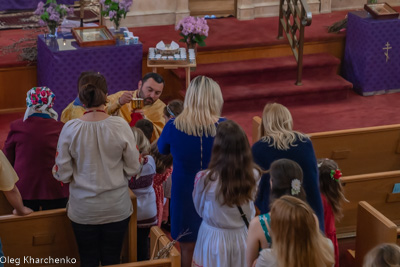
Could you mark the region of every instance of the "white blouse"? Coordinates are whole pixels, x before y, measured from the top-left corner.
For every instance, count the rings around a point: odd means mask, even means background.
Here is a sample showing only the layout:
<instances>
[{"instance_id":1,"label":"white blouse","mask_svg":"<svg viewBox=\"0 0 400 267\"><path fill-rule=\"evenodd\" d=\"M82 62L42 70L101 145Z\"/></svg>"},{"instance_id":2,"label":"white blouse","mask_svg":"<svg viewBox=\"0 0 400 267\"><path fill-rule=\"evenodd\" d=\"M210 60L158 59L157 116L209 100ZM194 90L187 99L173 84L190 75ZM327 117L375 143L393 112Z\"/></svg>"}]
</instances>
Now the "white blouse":
<instances>
[{"instance_id":1,"label":"white blouse","mask_svg":"<svg viewBox=\"0 0 400 267\"><path fill-rule=\"evenodd\" d=\"M82 224L101 224L121 221L129 217L133 211L129 194L128 180L140 171L139 153L134 136L128 124L122 118L111 116L101 121L84 121L77 118L66 123L62 129L58 143L55 165L53 171L54 177L61 182L69 183L70 194L68 208L68 216L72 221Z\"/></svg>"}]
</instances>

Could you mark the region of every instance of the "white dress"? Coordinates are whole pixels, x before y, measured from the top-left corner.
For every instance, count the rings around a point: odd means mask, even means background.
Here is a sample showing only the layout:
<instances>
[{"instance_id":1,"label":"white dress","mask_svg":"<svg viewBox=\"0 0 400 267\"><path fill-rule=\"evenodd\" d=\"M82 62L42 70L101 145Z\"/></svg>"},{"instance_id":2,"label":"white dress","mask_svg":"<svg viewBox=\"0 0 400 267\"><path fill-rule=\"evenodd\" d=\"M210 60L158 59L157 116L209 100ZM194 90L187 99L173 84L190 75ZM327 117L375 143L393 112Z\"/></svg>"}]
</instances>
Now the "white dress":
<instances>
[{"instance_id":1,"label":"white dress","mask_svg":"<svg viewBox=\"0 0 400 267\"><path fill-rule=\"evenodd\" d=\"M204 189L205 172L200 172L196 175L193 196L194 205L197 212L203 220L199 230L193 256L192 266L216 267L235 266L246 266L245 252L246 248L247 228L236 205L231 207L224 205L223 206L215 199L215 194L218 182L210 182L207 186L207 190ZM241 206L249 222L254 217L255 213L254 203L252 201Z\"/></svg>"}]
</instances>

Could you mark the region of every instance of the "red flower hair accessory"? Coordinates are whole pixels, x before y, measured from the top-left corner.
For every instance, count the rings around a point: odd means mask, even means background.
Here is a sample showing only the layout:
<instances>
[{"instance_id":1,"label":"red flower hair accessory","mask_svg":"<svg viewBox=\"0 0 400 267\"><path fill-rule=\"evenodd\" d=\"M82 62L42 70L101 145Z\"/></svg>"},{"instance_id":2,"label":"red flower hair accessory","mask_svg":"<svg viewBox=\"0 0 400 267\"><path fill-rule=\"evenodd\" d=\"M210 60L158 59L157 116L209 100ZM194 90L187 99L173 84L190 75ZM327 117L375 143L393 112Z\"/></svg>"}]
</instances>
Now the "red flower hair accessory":
<instances>
[{"instance_id":1,"label":"red flower hair accessory","mask_svg":"<svg viewBox=\"0 0 400 267\"><path fill-rule=\"evenodd\" d=\"M342 176L341 170L339 169L335 169L337 170L331 170L330 177L334 180L338 182L339 182L339 180Z\"/></svg>"}]
</instances>

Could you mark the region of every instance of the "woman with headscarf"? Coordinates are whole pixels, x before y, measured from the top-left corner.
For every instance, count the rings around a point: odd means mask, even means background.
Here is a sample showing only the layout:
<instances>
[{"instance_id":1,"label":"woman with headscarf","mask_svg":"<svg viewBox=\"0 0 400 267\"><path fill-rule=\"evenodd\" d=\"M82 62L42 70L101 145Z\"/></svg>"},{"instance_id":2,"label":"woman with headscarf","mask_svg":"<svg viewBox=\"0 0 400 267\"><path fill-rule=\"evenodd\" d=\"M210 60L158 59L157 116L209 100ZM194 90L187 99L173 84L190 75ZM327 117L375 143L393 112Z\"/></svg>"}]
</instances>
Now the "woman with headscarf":
<instances>
[{"instance_id":1,"label":"woman with headscarf","mask_svg":"<svg viewBox=\"0 0 400 267\"><path fill-rule=\"evenodd\" d=\"M43 210L60 208L64 208L68 200L68 185L62 185L53 178L52 170L55 160L57 142L64 123L57 121L58 115L53 108L55 97L54 93L47 87L34 87L28 91L26 100L27 108L23 119L13 121L10 125L10 130L3 149L4 153L20 178L16 184L21 194L25 206L37 211L41 208Z\"/></svg>"}]
</instances>

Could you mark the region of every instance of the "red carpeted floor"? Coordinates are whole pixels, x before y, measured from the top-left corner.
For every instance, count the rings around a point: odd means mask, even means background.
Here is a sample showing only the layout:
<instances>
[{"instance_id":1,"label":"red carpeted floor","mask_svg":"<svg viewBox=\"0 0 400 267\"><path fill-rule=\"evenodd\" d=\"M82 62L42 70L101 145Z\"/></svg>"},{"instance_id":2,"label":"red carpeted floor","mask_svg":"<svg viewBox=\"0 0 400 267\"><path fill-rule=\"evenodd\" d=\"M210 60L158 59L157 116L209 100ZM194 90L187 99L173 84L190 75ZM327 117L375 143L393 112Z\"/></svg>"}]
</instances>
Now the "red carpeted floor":
<instances>
[{"instance_id":1,"label":"red carpeted floor","mask_svg":"<svg viewBox=\"0 0 400 267\"><path fill-rule=\"evenodd\" d=\"M227 49L247 48L265 46L279 44L286 44L286 40L277 40L278 26L278 17L271 17L269 18L259 18L247 21L240 21L235 18L225 18L208 20L208 24L210 28L209 35L206 41L207 47L199 47L198 51L211 51ZM179 32L175 31L174 25L167 25L163 26L135 27L128 28L139 38L143 45L143 50L146 55L149 48L154 47L161 39L166 43L173 41L178 42L180 38ZM307 42L345 37L345 33L335 34L327 33L327 27L344 18L348 11L338 11L327 14L319 15L313 15L313 21L311 26L307 27L305 34ZM22 38L36 34L40 34L33 30L4 30L0 32L0 48L14 43ZM0 52L0 68L16 65L26 65L26 62L19 62L15 53L9 54L2 57Z\"/></svg>"}]
</instances>

